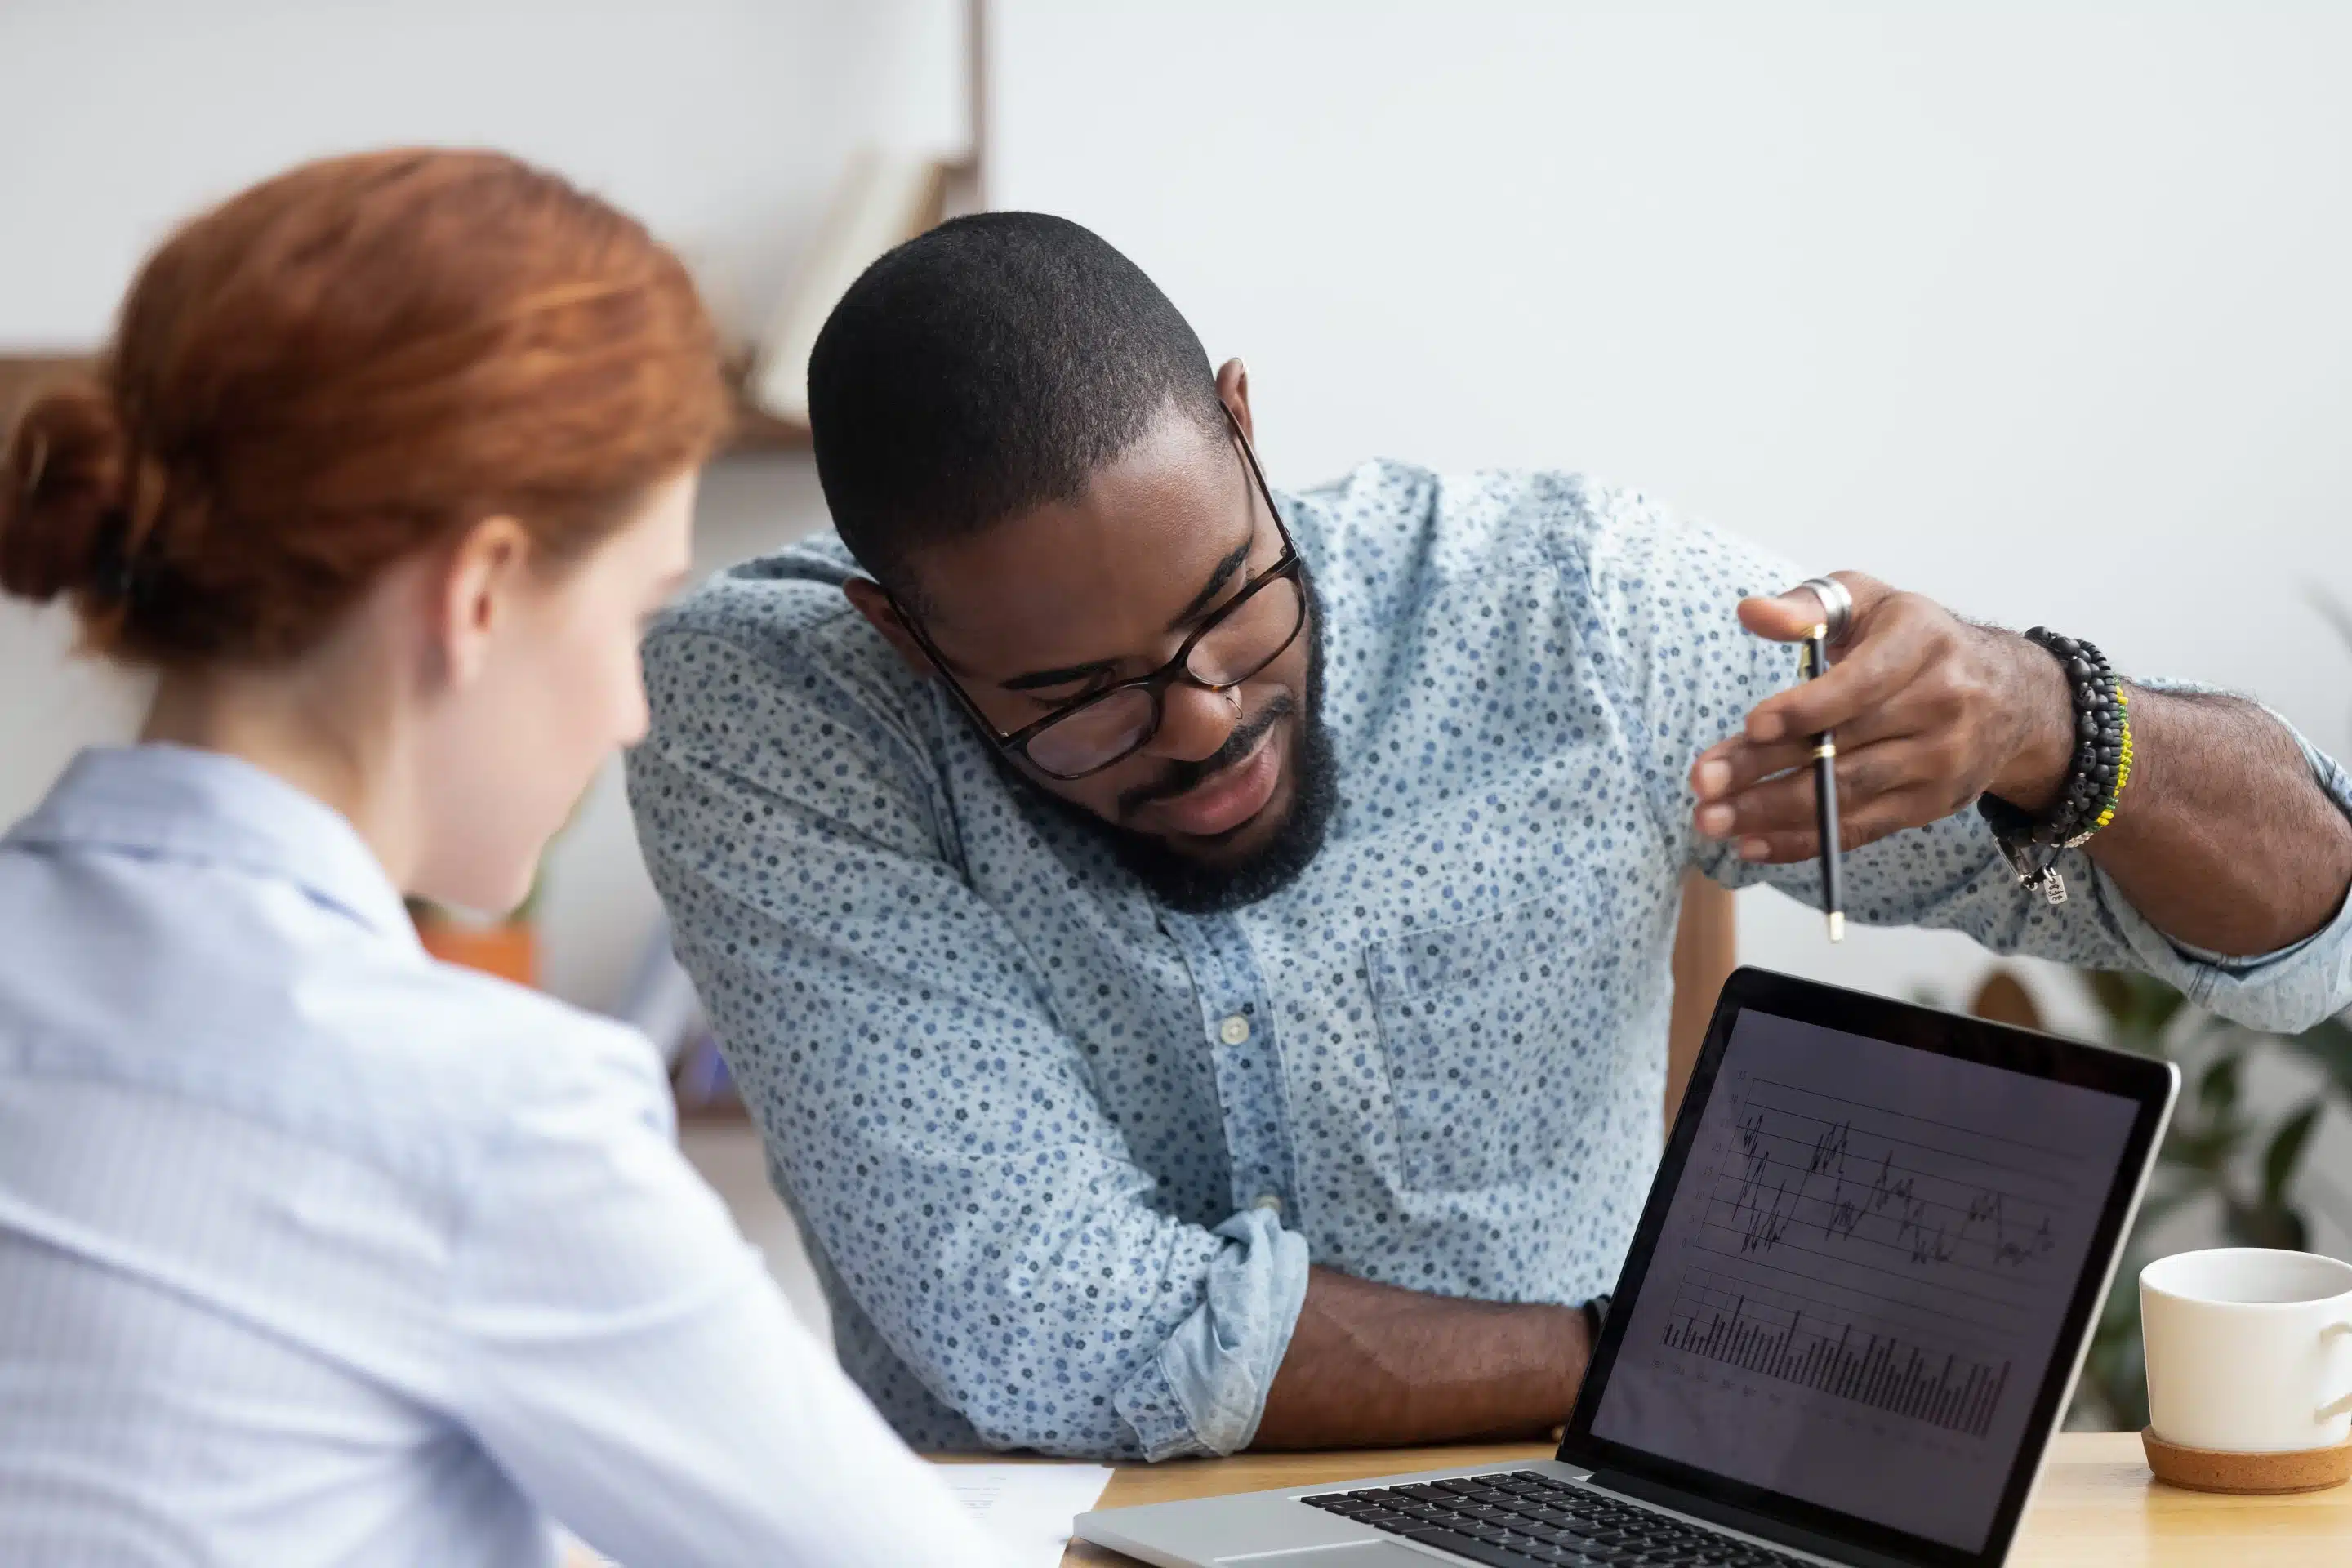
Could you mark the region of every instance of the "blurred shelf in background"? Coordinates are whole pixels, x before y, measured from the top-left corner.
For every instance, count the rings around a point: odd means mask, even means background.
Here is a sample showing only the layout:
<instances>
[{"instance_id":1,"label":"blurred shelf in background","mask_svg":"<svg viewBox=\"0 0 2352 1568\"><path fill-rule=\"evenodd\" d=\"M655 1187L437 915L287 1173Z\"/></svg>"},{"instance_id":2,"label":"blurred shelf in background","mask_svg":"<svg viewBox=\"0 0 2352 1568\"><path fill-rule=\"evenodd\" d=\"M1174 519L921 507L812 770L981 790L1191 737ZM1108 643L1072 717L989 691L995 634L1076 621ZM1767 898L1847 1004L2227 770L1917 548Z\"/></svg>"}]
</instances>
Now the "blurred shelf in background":
<instances>
[{"instance_id":1,"label":"blurred shelf in background","mask_svg":"<svg viewBox=\"0 0 2352 1568\"><path fill-rule=\"evenodd\" d=\"M26 404L47 384L74 374L89 363L86 357L62 354L0 354L0 431L9 427Z\"/></svg>"},{"instance_id":2,"label":"blurred shelf in background","mask_svg":"<svg viewBox=\"0 0 2352 1568\"><path fill-rule=\"evenodd\" d=\"M36 395L53 383L87 370L92 363L90 356L62 353L0 353L0 432L6 429ZM744 394L740 369L734 377L737 389L738 420L735 435L719 455L761 455L808 451L812 441L805 423L777 417L755 406Z\"/></svg>"}]
</instances>

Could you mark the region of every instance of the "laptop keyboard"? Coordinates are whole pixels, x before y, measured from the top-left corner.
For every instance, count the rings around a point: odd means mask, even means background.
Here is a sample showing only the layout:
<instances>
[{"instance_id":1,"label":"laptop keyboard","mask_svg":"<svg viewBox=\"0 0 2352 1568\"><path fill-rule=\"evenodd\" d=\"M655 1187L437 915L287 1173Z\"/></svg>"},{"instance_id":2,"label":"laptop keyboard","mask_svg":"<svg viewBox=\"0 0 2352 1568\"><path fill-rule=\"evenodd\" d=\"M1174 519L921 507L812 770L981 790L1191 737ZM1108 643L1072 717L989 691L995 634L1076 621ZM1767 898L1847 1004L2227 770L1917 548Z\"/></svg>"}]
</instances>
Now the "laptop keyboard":
<instances>
[{"instance_id":1,"label":"laptop keyboard","mask_svg":"<svg viewBox=\"0 0 2352 1568\"><path fill-rule=\"evenodd\" d=\"M1368 1526L1497 1568L1616 1568L1620 1565L1668 1564L1680 1568L1809 1568L1803 1561L1530 1471L1448 1479L1431 1483L1307 1496L1298 1500Z\"/></svg>"}]
</instances>

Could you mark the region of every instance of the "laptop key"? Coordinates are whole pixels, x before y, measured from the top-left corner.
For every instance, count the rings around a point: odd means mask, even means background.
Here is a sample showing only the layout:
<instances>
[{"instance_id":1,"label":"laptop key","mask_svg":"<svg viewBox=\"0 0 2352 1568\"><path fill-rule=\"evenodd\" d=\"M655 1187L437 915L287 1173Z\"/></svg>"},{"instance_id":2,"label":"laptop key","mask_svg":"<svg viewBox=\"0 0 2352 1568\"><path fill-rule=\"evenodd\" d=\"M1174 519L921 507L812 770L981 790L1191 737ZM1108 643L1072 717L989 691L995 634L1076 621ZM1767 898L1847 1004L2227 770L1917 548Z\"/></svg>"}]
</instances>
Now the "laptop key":
<instances>
[{"instance_id":1,"label":"laptop key","mask_svg":"<svg viewBox=\"0 0 2352 1568\"><path fill-rule=\"evenodd\" d=\"M1551 1568L1538 1560L1504 1547L1445 1530L1425 1530L1407 1533L1404 1538L1444 1551L1492 1568Z\"/></svg>"},{"instance_id":2,"label":"laptop key","mask_svg":"<svg viewBox=\"0 0 2352 1568\"><path fill-rule=\"evenodd\" d=\"M1397 1514L1385 1517L1351 1516L1388 1533L1403 1535L1435 1529L1462 1533L1485 1527L1475 1521L1444 1516L1433 1517L1423 1515Z\"/></svg>"}]
</instances>

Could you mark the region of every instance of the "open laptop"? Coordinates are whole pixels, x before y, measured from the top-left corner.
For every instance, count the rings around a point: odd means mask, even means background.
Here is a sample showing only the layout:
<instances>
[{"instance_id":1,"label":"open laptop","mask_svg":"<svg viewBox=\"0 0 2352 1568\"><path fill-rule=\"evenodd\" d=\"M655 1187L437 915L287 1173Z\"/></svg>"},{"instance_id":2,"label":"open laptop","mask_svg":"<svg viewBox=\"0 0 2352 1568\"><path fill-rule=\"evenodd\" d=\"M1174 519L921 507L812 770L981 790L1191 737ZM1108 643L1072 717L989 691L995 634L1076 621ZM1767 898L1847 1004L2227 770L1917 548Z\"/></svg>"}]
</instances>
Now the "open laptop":
<instances>
[{"instance_id":1,"label":"open laptop","mask_svg":"<svg viewBox=\"0 0 2352 1568\"><path fill-rule=\"evenodd\" d=\"M2107 1289L2179 1083L2169 1064L1750 969L1735 973L1721 995L1556 1459L1507 1469L1445 1470L1079 1515L1076 1535L1167 1568L1407 1568L1446 1561L1518 1568L1655 1563L1774 1568L1801 1563L1992 1568L2005 1558Z\"/></svg>"}]
</instances>

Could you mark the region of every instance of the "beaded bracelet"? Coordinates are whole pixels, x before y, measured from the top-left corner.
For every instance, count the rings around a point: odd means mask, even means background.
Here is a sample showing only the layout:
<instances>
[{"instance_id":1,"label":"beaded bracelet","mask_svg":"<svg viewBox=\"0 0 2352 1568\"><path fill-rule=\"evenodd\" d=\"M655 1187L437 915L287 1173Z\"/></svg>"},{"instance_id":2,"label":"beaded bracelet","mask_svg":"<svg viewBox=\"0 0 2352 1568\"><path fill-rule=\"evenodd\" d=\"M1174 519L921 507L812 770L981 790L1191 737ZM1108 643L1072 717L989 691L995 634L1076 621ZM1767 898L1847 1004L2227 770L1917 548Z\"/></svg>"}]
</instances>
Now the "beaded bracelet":
<instances>
[{"instance_id":1,"label":"beaded bracelet","mask_svg":"<svg viewBox=\"0 0 2352 1568\"><path fill-rule=\"evenodd\" d=\"M2059 850L2078 847L2113 821L2122 791L2129 781L2134 754L2126 692L2119 677L2095 646L2036 626L2024 636L2049 652L2064 666L2075 722L2076 746L2058 803L2039 819L1990 795L1980 796L1977 806L2025 889L2041 891L2053 905L2064 903L2067 894L2056 864Z\"/></svg>"}]
</instances>

